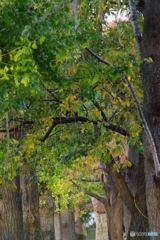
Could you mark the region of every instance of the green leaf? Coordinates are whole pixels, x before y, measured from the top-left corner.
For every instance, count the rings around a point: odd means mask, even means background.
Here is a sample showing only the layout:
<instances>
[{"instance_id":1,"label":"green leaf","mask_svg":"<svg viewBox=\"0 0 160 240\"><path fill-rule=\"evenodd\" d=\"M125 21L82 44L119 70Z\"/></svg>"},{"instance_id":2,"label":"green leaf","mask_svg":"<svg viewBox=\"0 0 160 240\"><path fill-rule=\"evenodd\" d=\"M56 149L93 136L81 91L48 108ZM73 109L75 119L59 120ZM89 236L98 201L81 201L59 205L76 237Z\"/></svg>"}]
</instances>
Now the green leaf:
<instances>
[{"instance_id":1,"label":"green leaf","mask_svg":"<svg viewBox=\"0 0 160 240\"><path fill-rule=\"evenodd\" d=\"M9 71L9 68L6 66L5 65L4 71L5 73Z\"/></svg>"},{"instance_id":2,"label":"green leaf","mask_svg":"<svg viewBox=\"0 0 160 240\"><path fill-rule=\"evenodd\" d=\"M42 44L45 40L45 36L42 36L39 40L40 44L42 45Z\"/></svg>"},{"instance_id":3,"label":"green leaf","mask_svg":"<svg viewBox=\"0 0 160 240\"><path fill-rule=\"evenodd\" d=\"M27 84L28 86L29 80L28 76L24 76L21 81L22 85L23 83L26 88Z\"/></svg>"},{"instance_id":4,"label":"green leaf","mask_svg":"<svg viewBox=\"0 0 160 240\"><path fill-rule=\"evenodd\" d=\"M35 40L33 44L32 43L32 48L35 49L37 49L37 45Z\"/></svg>"},{"instance_id":5,"label":"green leaf","mask_svg":"<svg viewBox=\"0 0 160 240\"><path fill-rule=\"evenodd\" d=\"M18 87L20 84L17 78L15 78L15 85Z\"/></svg>"}]
</instances>

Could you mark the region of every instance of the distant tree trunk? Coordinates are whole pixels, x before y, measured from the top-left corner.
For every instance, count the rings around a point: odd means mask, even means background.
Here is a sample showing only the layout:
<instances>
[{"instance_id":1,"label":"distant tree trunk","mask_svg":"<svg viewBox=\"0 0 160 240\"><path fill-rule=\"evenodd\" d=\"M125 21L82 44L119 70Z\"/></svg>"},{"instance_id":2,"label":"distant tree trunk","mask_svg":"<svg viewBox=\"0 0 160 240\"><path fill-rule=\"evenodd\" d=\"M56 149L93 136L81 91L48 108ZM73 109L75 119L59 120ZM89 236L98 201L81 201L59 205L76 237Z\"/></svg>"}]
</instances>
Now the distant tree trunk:
<instances>
[{"instance_id":1,"label":"distant tree trunk","mask_svg":"<svg viewBox=\"0 0 160 240\"><path fill-rule=\"evenodd\" d=\"M63 240L63 232L62 219L62 215L61 210L58 215L59 215L59 240ZM59 205L59 210L60 208L60 203Z\"/></svg>"},{"instance_id":2,"label":"distant tree trunk","mask_svg":"<svg viewBox=\"0 0 160 240\"><path fill-rule=\"evenodd\" d=\"M46 196L45 193L42 195L40 195L40 204L42 200L46 205L42 206L40 206L40 216L41 226L42 230L43 240L55 240L54 220L55 205L55 203L52 197L52 192L50 191L48 191Z\"/></svg>"},{"instance_id":3,"label":"distant tree trunk","mask_svg":"<svg viewBox=\"0 0 160 240\"><path fill-rule=\"evenodd\" d=\"M68 217L70 229L70 239L75 240L76 240L75 229L75 222L74 211L72 210L71 212L69 209L69 205L68 208Z\"/></svg>"},{"instance_id":4,"label":"distant tree trunk","mask_svg":"<svg viewBox=\"0 0 160 240\"><path fill-rule=\"evenodd\" d=\"M108 218L107 217L106 210L104 204L103 204L99 201L96 199L92 197L92 202L95 215L96 225L96 240L104 239L107 240L109 239L108 228L108 223L112 223L107 220L111 218L106 219Z\"/></svg>"},{"instance_id":5,"label":"distant tree trunk","mask_svg":"<svg viewBox=\"0 0 160 240\"><path fill-rule=\"evenodd\" d=\"M109 240L113 240L111 239L117 240L121 240L123 235L123 228L122 230L123 222L123 207L121 198L120 194L117 189L117 188L114 183L110 174L108 170L107 175L107 181L108 185L105 184L103 180L102 182L103 190L103 195L106 200L106 206L107 218L108 230L108 234Z\"/></svg>"},{"instance_id":6,"label":"distant tree trunk","mask_svg":"<svg viewBox=\"0 0 160 240\"><path fill-rule=\"evenodd\" d=\"M26 236L26 240L42 240L42 233L40 221L39 206L39 197L38 186L36 178L34 175L34 173L33 169L30 169L28 174L25 177L24 174L21 178L21 186L23 193L22 197L23 211L23 216L24 228Z\"/></svg>"},{"instance_id":7,"label":"distant tree trunk","mask_svg":"<svg viewBox=\"0 0 160 240\"><path fill-rule=\"evenodd\" d=\"M82 223L79 214L80 216L80 207L79 203L76 203L75 206L75 213L74 211L75 218L74 216L75 220L75 228L76 240L81 240L85 239L85 237L83 233L82 227Z\"/></svg>"},{"instance_id":8,"label":"distant tree trunk","mask_svg":"<svg viewBox=\"0 0 160 240\"><path fill-rule=\"evenodd\" d=\"M23 224L22 202L22 192L20 188L20 177L18 176L13 179L17 188L15 191L6 188L6 186L1 186L0 191L1 196L0 203L0 240L24 240L25 238Z\"/></svg>"},{"instance_id":9,"label":"distant tree trunk","mask_svg":"<svg viewBox=\"0 0 160 240\"><path fill-rule=\"evenodd\" d=\"M55 214L55 219L54 217L55 223L55 230L56 240L80 240L85 239L82 228L81 221L79 217L80 209L79 204L76 204L75 206L75 210L70 211L69 207L62 210L58 213Z\"/></svg>"}]
</instances>

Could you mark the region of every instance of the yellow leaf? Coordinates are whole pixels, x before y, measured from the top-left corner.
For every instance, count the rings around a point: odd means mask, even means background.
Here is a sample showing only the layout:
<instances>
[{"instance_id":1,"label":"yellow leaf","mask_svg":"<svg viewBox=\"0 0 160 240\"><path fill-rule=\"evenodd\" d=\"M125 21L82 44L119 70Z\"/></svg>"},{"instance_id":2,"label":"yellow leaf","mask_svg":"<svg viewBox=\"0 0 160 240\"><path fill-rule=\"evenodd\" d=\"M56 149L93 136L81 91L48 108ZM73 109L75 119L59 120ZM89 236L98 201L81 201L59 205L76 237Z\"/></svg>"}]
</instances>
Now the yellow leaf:
<instances>
[{"instance_id":1,"label":"yellow leaf","mask_svg":"<svg viewBox=\"0 0 160 240\"><path fill-rule=\"evenodd\" d=\"M27 149L27 145L23 145L22 147L25 152Z\"/></svg>"},{"instance_id":2,"label":"yellow leaf","mask_svg":"<svg viewBox=\"0 0 160 240\"><path fill-rule=\"evenodd\" d=\"M129 74L128 78L129 82L131 80L131 76Z\"/></svg>"},{"instance_id":3,"label":"yellow leaf","mask_svg":"<svg viewBox=\"0 0 160 240\"><path fill-rule=\"evenodd\" d=\"M132 166L132 163L129 161L127 161L127 166L130 167Z\"/></svg>"},{"instance_id":4,"label":"yellow leaf","mask_svg":"<svg viewBox=\"0 0 160 240\"><path fill-rule=\"evenodd\" d=\"M82 134L84 134L85 129L83 127L81 130Z\"/></svg>"},{"instance_id":5,"label":"yellow leaf","mask_svg":"<svg viewBox=\"0 0 160 240\"><path fill-rule=\"evenodd\" d=\"M126 101L128 102L126 103L128 107L130 106L130 102Z\"/></svg>"},{"instance_id":6,"label":"yellow leaf","mask_svg":"<svg viewBox=\"0 0 160 240\"><path fill-rule=\"evenodd\" d=\"M31 149L35 148L34 147L34 143L32 142L29 147Z\"/></svg>"}]
</instances>

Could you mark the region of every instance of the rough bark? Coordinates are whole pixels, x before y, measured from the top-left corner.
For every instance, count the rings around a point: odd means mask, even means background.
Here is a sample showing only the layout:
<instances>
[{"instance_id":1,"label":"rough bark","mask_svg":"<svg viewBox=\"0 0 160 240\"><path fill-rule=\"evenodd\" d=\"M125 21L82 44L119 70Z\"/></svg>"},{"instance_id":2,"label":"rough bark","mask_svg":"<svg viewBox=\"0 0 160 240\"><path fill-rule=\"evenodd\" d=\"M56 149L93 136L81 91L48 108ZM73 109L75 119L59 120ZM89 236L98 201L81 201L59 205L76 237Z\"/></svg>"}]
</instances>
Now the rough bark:
<instances>
[{"instance_id":1,"label":"rough bark","mask_svg":"<svg viewBox=\"0 0 160 240\"><path fill-rule=\"evenodd\" d=\"M48 191L46 195L45 193L41 195L40 196L40 202L42 201L46 203L46 205L44 206L40 206L40 218L41 226L42 230L43 240L55 240L54 220L55 205L54 201L52 197L52 192L50 191Z\"/></svg>"},{"instance_id":2,"label":"rough bark","mask_svg":"<svg viewBox=\"0 0 160 240\"><path fill-rule=\"evenodd\" d=\"M146 197L145 183L144 166L144 156L139 153L137 153L136 148L137 147L130 147L128 156L130 161L132 162L132 167L125 170L127 176L123 178L124 172L113 172L113 163L106 164L107 168L113 179L116 186L119 191L124 202L131 214L131 221L129 231L127 228L128 234L128 238L126 239L130 239L130 234L129 236L130 231L141 232L147 232L148 230L148 220L143 216L147 216ZM141 214L135 206L135 201L137 205L141 212ZM147 238L142 238L145 239Z\"/></svg>"},{"instance_id":3,"label":"rough bark","mask_svg":"<svg viewBox=\"0 0 160 240\"><path fill-rule=\"evenodd\" d=\"M27 175L22 175L21 178L21 186L23 193L22 197L23 215L23 219L25 232L26 236L26 240L42 240L42 234L40 221L39 206L39 197L38 186L36 178L34 175L33 169L31 169Z\"/></svg>"},{"instance_id":4,"label":"rough bark","mask_svg":"<svg viewBox=\"0 0 160 240\"><path fill-rule=\"evenodd\" d=\"M15 184L17 188L15 191L6 188L6 186L1 186L0 192L1 196L0 203L0 239L3 240L24 240L25 238L23 224L22 202L21 195L22 197L22 192L20 188L20 178L18 175L14 180Z\"/></svg>"},{"instance_id":5,"label":"rough bark","mask_svg":"<svg viewBox=\"0 0 160 240\"><path fill-rule=\"evenodd\" d=\"M70 230L69 228L70 235L70 239L76 240L75 229L75 222L74 211L72 210L71 212L68 205L68 215Z\"/></svg>"},{"instance_id":6,"label":"rough bark","mask_svg":"<svg viewBox=\"0 0 160 240\"><path fill-rule=\"evenodd\" d=\"M114 183L119 191L124 202L130 212L133 211L134 207L134 200L133 196L130 191L126 183L124 178L121 173L121 172L114 171L113 173L113 166L114 162L112 160L111 162L106 164L106 167L110 174Z\"/></svg>"},{"instance_id":7,"label":"rough bark","mask_svg":"<svg viewBox=\"0 0 160 240\"><path fill-rule=\"evenodd\" d=\"M80 214L80 206L78 202L76 205L75 203L75 214L74 212L75 216L75 227L76 239L79 238L80 240L80 236L84 238L84 235L81 233L83 233L81 220L79 216Z\"/></svg>"},{"instance_id":8,"label":"rough bark","mask_svg":"<svg viewBox=\"0 0 160 240\"><path fill-rule=\"evenodd\" d=\"M145 3L144 24L143 28L142 49L142 59L151 57L153 62L149 63L147 61L143 61L141 68L141 75L142 79L144 96L143 107L143 112L151 132L155 143L159 160L160 158L160 93L160 31L160 4L158 0L152 1L146 0ZM150 231L157 231L160 236L160 196L160 185L159 181L155 181L154 177L155 171L153 163L153 158L150 147L147 141L146 137L143 138L145 157L145 168L146 190L146 194L148 214L149 219ZM152 237L152 239L156 239L156 237Z\"/></svg>"},{"instance_id":9,"label":"rough bark","mask_svg":"<svg viewBox=\"0 0 160 240\"><path fill-rule=\"evenodd\" d=\"M130 231L141 232L148 232L149 230L148 219L145 217L147 217L146 196L145 184L144 163L144 156L138 152L137 153L137 148L138 147L134 146L129 148L128 158L132 163L132 167L126 169L126 175L125 179L132 194L135 197L134 208L131 212L131 220L130 227L128 231L128 235L127 239L132 239L132 237L130 237ZM141 237L141 239L149 239L146 237ZM135 205L135 203L137 205L137 209ZM138 236L137 239L139 238Z\"/></svg>"},{"instance_id":10,"label":"rough bark","mask_svg":"<svg viewBox=\"0 0 160 240\"><path fill-rule=\"evenodd\" d=\"M100 240L103 239L108 240L108 229L107 222L106 213L101 213L101 214L97 212L95 212L96 228L96 240Z\"/></svg>"},{"instance_id":11,"label":"rough bark","mask_svg":"<svg viewBox=\"0 0 160 240\"><path fill-rule=\"evenodd\" d=\"M147 143L147 139L144 139L145 157L145 172L146 190L146 196L147 202L146 200L147 206L149 222L149 225L150 231L154 232L158 232L158 235L160 235L160 228L159 224L160 218L160 185L159 181L155 181L154 178L154 173L155 173L153 160L152 157L151 152L147 151L147 150L149 147ZM157 239L157 237L152 237L152 239Z\"/></svg>"},{"instance_id":12,"label":"rough bark","mask_svg":"<svg viewBox=\"0 0 160 240\"><path fill-rule=\"evenodd\" d=\"M109 185L109 187L102 181L103 190L103 194L105 198L107 203L106 204L107 219L108 229L108 239L111 240L109 239L121 240L123 235L122 229L123 223L123 213L122 202L120 194L115 184L114 183L110 173L108 170L107 177L107 181Z\"/></svg>"},{"instance_id":13,"label":"rough bark","mask_svg":"<svg viewBox=\"0 0 160 240\"><path fill-rule=\"evenodd\" d=\"M61 236L63 233L62 226L61 222L62 223L59 218L59 213L55 213L54 215L54 219L55 233L56 240L60 240L63 239L63 236Z\"/></svg>"},{"instance_id":14,"label":"rough bark","mask_svg":"<svg viewBox=\"0 0 160 240\"><path fill-rule=\"evenodd\" d=\"M125 228L125 233L127 237L129 233L129 231L131 220L131 213L130 212L127 208L125 204L123 202L123 220Z\"/></svg>"},{"instance_id":15,"label":"rough bark","mask_svg":"<svg viewBox=\"0 0 160 240\"><path fill-rule=\"evenodd\" d=\"M92 197L92 202L95 215L96 225L96 240L98 240L103 239L108 240L108 230L107 217L106 210L104 206L104 204L103 204L96 199Z\"/></svg>"},{"instance_id":16,"label":"rough bark","mask_svg":"<svg viewBox=\"0 0 160 240\"><path fill-rule=\"evenodd\" d=\"M63 240L63 230L62 219L62 215L61 210L58 215L59 219L59 240ZM59 210L60 208L60 202L59 204Z\"/></svg>"},{"instance_id":17,"label":"rough bark","mask_svg":"<svg viewBox=\"0 0 160 240\"><path fill-rule=\"evenodd\" d=\"M71 210L68 208L63 209L60 213L55 213L54 221L55 219L55 230L56 240L73 240L84 239L84 237L81 222L80 217L79 219L80 209L79 204L76 204L75 206L75 210Z\"/></svg>"}]
</instances>

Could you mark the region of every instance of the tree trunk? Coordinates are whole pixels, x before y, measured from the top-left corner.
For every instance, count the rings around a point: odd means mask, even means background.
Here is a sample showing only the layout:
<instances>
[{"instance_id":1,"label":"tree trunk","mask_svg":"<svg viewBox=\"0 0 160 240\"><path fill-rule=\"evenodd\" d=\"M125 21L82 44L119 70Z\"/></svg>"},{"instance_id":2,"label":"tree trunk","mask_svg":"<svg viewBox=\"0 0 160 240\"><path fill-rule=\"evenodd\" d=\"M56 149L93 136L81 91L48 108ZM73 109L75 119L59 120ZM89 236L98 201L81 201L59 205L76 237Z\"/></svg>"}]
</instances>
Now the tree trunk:
<instances>
[{"instance_id":1,"label":"tree trunk","mask_svg":"<svg viewBox=\"0 0 160 240\"><path fill-rule=\"evenodd\" d=\"M62 219L62 215L61 210L58 215L59 217L59 240L63 240L63 232ZM60 202L59 204L59 210L60 208Z\"/></svg>"},{"instance_id":2,"label":"tree trunk","mask_svg":"<svg viewBox=\"0 0 160 240\"><path fill-rule=\"evenodd\" d=\"M123 176L124 172L120 173L111 171L113 170L113 163L111 162L107 164L106 165L108 170L111 175L113 180L119 191L124 202L131 214L131 221L130 228L129 228L127 240L133 238L130 238L130 231L141 232L147 232L148 230L148 219L143 216L147 217L146 196L145 185L144 164L144 156L138 153L136 153L136 147L130 147L128 157L131 162L132 162L132 166L131 168L127 168L126 173L126 177L124 178ZM142 238L141 236L142 239L146 239L146 237ZM135 198L135 203L134 200L134 196ZM139 210L137 208L138 206Z\"/></svg>"},{"instance_id":3,"label":"tree trunk","mask_svg":"<svg viewBox=\"0 0 160 240\"><path fill-rule=\"evenodd\" d=\"M146 189L146 196L147 202L146 200L148 213L149 223L149 227L151 232L158 232L159 237L160 235L160 228L159 224L160 218L160 184L158 180L157 183L154 179L155 170L154 165L153 159L151 154L148 149L146 145L147 139L144 140L145 154L145 171ZM157 237L152 237L152 239L157 239Z\"/></svg>"},{"instance_id":4,"label":"tree trunk","mask_svg":"<svg viewBox=\"0 0 160 240\"><path fill-rule=\"evenodd\" d=\"M0 213L0 239L3 240L24 240L25 238L24 234L23 221L22 205L22 201L21 196L22 196L22 192L20 188L20 178L18 175L14 180L16 187L17 187L15 191L6 188L6 186L2 186L0 190L1 197L0 202L1 200L0 208L1 206Z\"/></svg>"},{"instance_id":5,"label":"tree trunk","mask_svg":"<svg viewBox=\"0 0 160 240\"><path fill-rule=\"evenodd\" d=\"M141 65L141 74L143 86L144 99L143 100L143 112L154 141L157 151L158 157L160 160L160 13L160 4L159 0L149 1L150 0L145 0L144 22L143 31L143 36L141 42L142 59L147 58L152 58L153 62L149 63L145 60ZM153 177L155 173L154 161L152 156L150 147L147 141L146 136L143 139L144 144L145 160L145 169L146 189L146 193L147 205L149 221L150 231L156 231L160 236L160 183L155 181ZM157 239L157 237L152 237L152 239Z\"/></svg>"},{"instance_id":6,"label":"tree trunk","mask_svg":"<svg viewBox=\"0 0 160 240\"><path fill-rule=\"evenodd\" d=\"M123 227L122 229L123 223L123 206L120 194L115 184L114 183L110 173L109 174L109 170L107 173L107 182L109 186L109 188L102 180L103 191L103 195L106 200L106 208L107 216L108 232L109 240L112 239L117 240L121 240L123 235Z\"/></svg>"},{"instance_id":7,"label":"tree trunk","mask_svg":"<svg viewBox=\"0 0 160 240\"><path fill-rule=\"evenodd\" d=\"M54 215L54 219L55 233L55 239L58 240L63 240L63 234L62 221L62 217L59 213L55 213Z\"/></svg>"},{"instance_id":8,"label":"tree trunk","mask_svg":"<svg viewBox=\"0 0 160 240\"><path fill-rule=\"evenodd\" d=\"M110 220L112 218L109 218L107 219L106 209L104 205L105 204L103 204L96 199L92 197L92 202L95 215L96 225L96 240L104 239L106 240L110 239L109 237L108 228L108 224L112 223L107 221L109 220L108 219Z\"/></svg>"},{"instance_id":9,"label":"tree trunk","mask_svg":"<svg viewBox=\"0 0 160 240\"><path fill-rule=\"evenodd\" d=\"M76 204L75 209L77 210L70 210L69 207L64 209L58 213L55 214L55 230L56 240L69 240L84 239L85 237L83 234L81 223L79 216L80 211L79 204ZM76 224L75 222L76 219Z\"/></svg>"},{"instance_id":10,"label":"tree trunk","mask_svg":"<svg viewBox=\"0 0 160 240\"><path fill-rule=\"evenodd\" d=\"M36 178L34 175L33 169L31 169L29 173L26 176L22 175L21 180L21 186L23 193L22 197L23 215L23 219L25 232L26 236L26 240L42 240L42 234L40 222L39 205L39 197L38 186Z\"/></svg>"},{"instance_id":11,"label":"tree trunk","mask_svg":"<svg viewBox=\"0 0 160 240\"><path fill-rule=\"evenodd\" d=\"M123 204L123 220L125 228L125 233L127 237L130 232L129 231L131 220L131 213L130 212L124 203Z\"/></svg>"},{"instance_id":12,"label":"tree trunk","mask_svg":"<svg viewBox=\"0 0 160 240\"><path fill-rule=\"evenodd\" d=\"M69 206L68 207L68 217L70 229L70 239L76 240L75 231L75 223L74 210L70 211Z\"/></svg>"},{"instance_id":13,"label":"tree trunk","mask_svg":"<svg viewBox=\"0 0 160 240\"><path fill-rule=\"evenodd\" d=\"M41 226L42 230L43 240L55 240L54 222L54 217L55 207L56 209L54 201L52 197L52 192L50 191L48 191L47 195L43 194L44 195L40 195L40 203L45 204L41 206L40 207L40 216Z\"/></svg>"},{"instance_id":14,"label":"tree trunk","mask_svg":"<svg viewBox=\"0 0 160 240\"><path fill-rule=\"evenodd\" d=\"M148 232L149 228L147 216L146 196L146 192L144 166L144 156L138 152L137 151L137 146L133 146L129 148L128 157L131 162L132 162L132 167L126 169L126 176L125 181L126 181L131 192L133 196L135 196L134 204L134 208L131 212L131 221L127 239L131 239L133 238L129 236L131 231L138 232ZM141 239L149 239L146 237L141 237ZM137 239L139 238L137 235Z\"/></svg>"},{"instance_id":15,"label":"tree trunk","mask_svg":"<svg viewBox=\"0 0 160 240\"><path fill-rule=\"evenodd\" d=\"M85 238L84 233L83 235L82 223L80 217L80 205L81 204L77 203L75 205L75 211L74 213L75 217L74 215L75 223L75 228L76 240L84 240Z\"/></svg>"}]
</instances>

